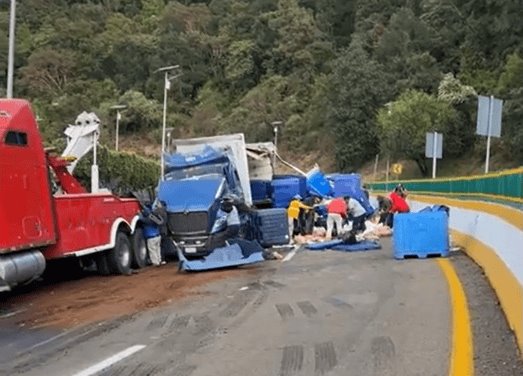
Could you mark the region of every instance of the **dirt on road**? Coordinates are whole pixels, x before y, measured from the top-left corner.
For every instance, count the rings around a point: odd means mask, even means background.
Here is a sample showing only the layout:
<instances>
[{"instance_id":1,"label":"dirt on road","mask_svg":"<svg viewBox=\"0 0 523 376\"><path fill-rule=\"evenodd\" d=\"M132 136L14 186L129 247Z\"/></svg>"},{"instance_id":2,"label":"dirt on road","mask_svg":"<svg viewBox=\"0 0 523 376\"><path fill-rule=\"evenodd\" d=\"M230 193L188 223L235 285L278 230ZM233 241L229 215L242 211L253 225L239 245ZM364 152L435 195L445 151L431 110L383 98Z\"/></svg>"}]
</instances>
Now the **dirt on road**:
<instances>
[{"instance_id":1,"label":"dirt on road","mask_svg":"<svg viewBox=\"0 0 523 376\"><path fill-rule=\"evenodd\" d=\"M244 273L252 273L254 269L233 269L201 273L187 273L178 271L177 264L168 264L159 268L151 267L130 276L103 277L95 275L86 276L76 280L62 281L36 286L1 297L1 305L2 311L20 311L16 316L16 322L19 326L28 327L46 327L69 328L81 325L93 323L134 313L169 303L175 300L195 295L208 294L204 286L215 281L242 275Z\"/></svg>"}]
</instances>

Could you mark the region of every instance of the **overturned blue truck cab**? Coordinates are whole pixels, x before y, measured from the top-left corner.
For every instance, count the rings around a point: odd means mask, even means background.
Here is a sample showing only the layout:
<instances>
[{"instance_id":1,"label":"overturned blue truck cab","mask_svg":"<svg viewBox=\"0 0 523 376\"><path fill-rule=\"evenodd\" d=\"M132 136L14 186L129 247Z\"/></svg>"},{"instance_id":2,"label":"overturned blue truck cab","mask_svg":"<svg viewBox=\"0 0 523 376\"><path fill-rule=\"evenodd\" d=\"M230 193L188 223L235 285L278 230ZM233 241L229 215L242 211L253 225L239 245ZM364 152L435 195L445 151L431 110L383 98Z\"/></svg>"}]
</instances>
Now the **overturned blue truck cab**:
<instances>
[{"instance_id":1,"label":"overturned blue truck cab","mask_svg":"<svg viewBox=\"0 0 523 376\"><path fill-rule=\"evenodd\" d=\"M184 140L175 140L176 153L165 155L165 178L159 183L158 198L165 203L168 216L168 231L178 250L182 269L191 270L202 270L246 264L263 260L262 255L263 249L258 239L266 247L284 244L289 242L286 210L254 210L252 206L247 159L243 134L232 135ZM230 239L225 246L213 244L213 235L225 230L226 224L226 214L220 208L223 197L232 197L240 218L240 233L237 238Z\"/></svg>"}]
</instances>

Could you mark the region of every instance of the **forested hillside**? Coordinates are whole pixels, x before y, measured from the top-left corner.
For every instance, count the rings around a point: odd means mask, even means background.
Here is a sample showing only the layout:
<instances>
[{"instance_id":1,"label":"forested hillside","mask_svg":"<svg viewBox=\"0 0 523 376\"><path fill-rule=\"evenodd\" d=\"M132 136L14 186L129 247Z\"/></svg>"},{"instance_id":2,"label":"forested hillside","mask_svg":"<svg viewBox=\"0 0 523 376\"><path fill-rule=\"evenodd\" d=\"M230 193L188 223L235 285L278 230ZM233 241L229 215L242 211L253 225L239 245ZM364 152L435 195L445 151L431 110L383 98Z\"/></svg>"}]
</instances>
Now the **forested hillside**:
<instances>
[{"instance_id":1,"label":"forested hillside","mask_svg":"<svg viewBox=\"0 0 523 376\"><path fill-rule=\"evenodd\" d=\"M114 115L108 107L121 102L129 106L122 118L122 132L146 135L152 143L159 140L162 116L163 76L154 70L165 65L180 64L184 75L173 81L169 97L169 126L175 127L175 137L244 131L251 142L272 139L272 121L283 121L280 138L283 148L297 156L314 150L334 154L339 170L356 169L380 152L393 158L414 160L425 173L424 140L426 130L438 130L445 135L445 157L459 157L483 146L485 141L475 136L476 94L497 96L505 100L503 137L495 146L509 158L523 164L523 3L519 0L253 0L172 1L155 0L24 0L17 3L16 72L15 95L32 100L48 140L59 137L64 125L85 109L98 112L106 125L105 139L111 137ZM0 17L0 85L5 89L7 54L8 2L2 2Z\"/></svg>"}]
</instances>

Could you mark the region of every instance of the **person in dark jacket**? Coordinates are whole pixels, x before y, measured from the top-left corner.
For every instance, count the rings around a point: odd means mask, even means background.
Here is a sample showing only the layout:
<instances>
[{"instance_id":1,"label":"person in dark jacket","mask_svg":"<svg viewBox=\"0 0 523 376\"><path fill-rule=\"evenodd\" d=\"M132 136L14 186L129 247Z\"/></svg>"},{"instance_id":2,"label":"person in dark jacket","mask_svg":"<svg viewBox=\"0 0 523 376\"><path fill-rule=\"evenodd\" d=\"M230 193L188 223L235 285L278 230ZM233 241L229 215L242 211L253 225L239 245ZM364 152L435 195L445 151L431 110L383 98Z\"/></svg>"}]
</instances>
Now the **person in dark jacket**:
<instances>
[{"instance_id":1,"label":"person in dark jacket","mask_svg":"<svg viewBox=\"0 0 523 376\"><path fill-rule=\"evenodd\" d=\"M162 204L160 203L153 209L150 205L146 205L141 214L141 221L143 224L143 233L146 240L149 258L152 264L156 266L159 266L166 263L162 259L161 251L162 229L166 224L166 215L162 216Z\"/></svg>"}]
</instances>

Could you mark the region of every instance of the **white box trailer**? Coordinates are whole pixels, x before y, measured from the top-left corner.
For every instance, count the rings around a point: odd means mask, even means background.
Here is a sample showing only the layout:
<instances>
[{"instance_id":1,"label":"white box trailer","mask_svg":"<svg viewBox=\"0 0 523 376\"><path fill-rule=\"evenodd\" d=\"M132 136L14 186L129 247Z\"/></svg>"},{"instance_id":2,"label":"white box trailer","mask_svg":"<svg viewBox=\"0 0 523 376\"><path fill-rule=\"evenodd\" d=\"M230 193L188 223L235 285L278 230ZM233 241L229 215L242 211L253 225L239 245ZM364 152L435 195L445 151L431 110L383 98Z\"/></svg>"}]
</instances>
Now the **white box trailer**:
<instances>
[{"instance_id":1,"label":"white box trailer","mask_svg":"<svg viewBox=\"0 0 523 376\"><path fill-rule=\"evenodd\" d=\"M235 165L238 172L241 187L244 193L245 202L249 205L252 205L252 196L250 184L248 159L247 158L246 146L244 134L238 133L239 134L224 135L187 139L176 139L171 142L176 148L176 152L184 154L192 154L202 152L207 145L220 150L230 150Z\"/></svg>"}]
</instances>

